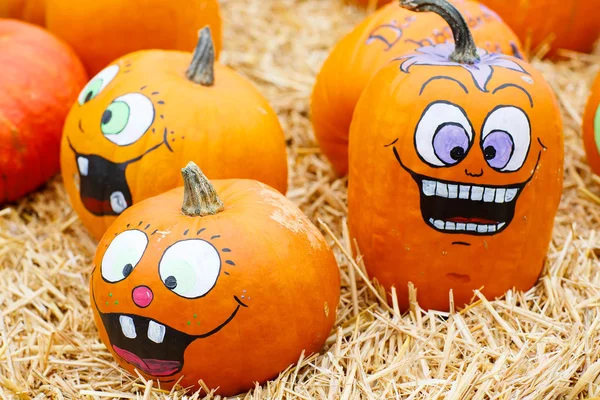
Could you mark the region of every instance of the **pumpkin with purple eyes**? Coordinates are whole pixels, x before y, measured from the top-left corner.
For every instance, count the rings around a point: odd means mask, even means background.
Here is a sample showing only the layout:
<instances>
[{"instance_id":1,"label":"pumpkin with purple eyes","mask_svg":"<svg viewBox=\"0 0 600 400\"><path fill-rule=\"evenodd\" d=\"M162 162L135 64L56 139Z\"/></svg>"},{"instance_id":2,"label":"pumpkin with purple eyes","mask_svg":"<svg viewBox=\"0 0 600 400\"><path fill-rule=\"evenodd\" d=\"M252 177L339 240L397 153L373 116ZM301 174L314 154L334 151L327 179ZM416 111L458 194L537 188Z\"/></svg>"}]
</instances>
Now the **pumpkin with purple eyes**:
<instances>
[{"instance_id":1,"label":"pumpkin with purple eyes","mask_svg":"<svg viewBox=\"0 0 600 400\"><path fill-rule=\"evenodd\" d=\"M415 53L403 55L378 72L361 97L354 115L350 132L349 223L352 237L356 238L369 273L388 289L395 285L402 308L408 308L408 282L416 286L420 305L426 309L449 309L450 289L458 307L470 302L476 288L489 297L499 296L514 287L520 290L529 289L536 281L543 266L562 189L563 157L562 121L554 94L539 72L520 59L477 49L462 15L447 0L403 0L401 5L415 11L434 11L443 16L452 28L456 44L441 44L419 48Z\"/></svg>"}]
</instances>

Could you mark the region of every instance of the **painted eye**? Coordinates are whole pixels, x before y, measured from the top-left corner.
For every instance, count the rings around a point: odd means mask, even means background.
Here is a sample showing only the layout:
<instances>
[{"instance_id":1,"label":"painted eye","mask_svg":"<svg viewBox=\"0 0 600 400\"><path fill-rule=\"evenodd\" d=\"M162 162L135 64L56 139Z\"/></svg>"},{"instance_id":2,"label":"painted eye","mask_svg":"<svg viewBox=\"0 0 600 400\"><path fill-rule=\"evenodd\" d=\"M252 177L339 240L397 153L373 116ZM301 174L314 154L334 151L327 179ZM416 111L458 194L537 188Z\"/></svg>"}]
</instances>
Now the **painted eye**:
<instances>
[{"instance_id":1,"label":"painted eye","mask_svg":"<svg viewBox=\"0 0 600 400\"><path fill-rule=\"evenodd\" d=\"M123 280L131 274L141 259L148 245L148 238L144 232L137 230L129 230L123 232L114 238L107 249L102 259L101 266L101 273L104 280L111 283L115 283Z\"/></svg>"},{"instance_id":2,"label":"painted eye","mask_svg":"<svg viewBox=\"0 0 600 400\"><path fill-rule=\"evenodd\" d=\"M443 167L455 165L465 158L472 144L473 136L473 129L463 109L453 104L441 101L430 104L424 112L417 126L415 134L415 147L420 158L426 163L434 167Z\"/></svg>"},{"instance_id":3,"label":"painted eye","mask_svg":"<svg viewBox=\"0 0 600 400\"><path fill-rule=\"evenodd\" d=\"M119 65L112 65L101 71L90 80L79 94L78 101L80 105L83 105L97 96L115 77L119 71Z\"/></svg>"},{"instance_id":4,"label":"painted eye","mask_svg":"<svg viewBox=\"0 0 600 400\"><path fill-rule=\"evenodd\" d=\"M483 125L482 138L481 146L485 159L489 166L498 171L503 172L513 172L519 170L523 165L527 157L529 150L531 138L531 129L529 120L527 116L521 109L511 106L499 106L488 115Z\"/></svg>"},{"instance_id":5,"label":"painted eye","mask_svg":"<svg viewBox=\"0 0 600 400\"><path fill-rule=\"evenodd\" d=\"M101 118L101 130L105 137L112 142L120 146L127 146L137 141L150 127L154 120L154 107L152 101L141 93L129 93L115 99L105 110Z\"/></svg>"},{"instance_id":6,"label":"painted eye","mask_svg":"<svg viewBox=\"0 0 600 400\"><path fill-rule=\"evenodd\" d=\"M206 295L215 285L220 272L221 262L218 251L209 243L200 239L192 239L178 242L168 248L163 255L159 264L159 274L164 285L170 290L180 296L187 298L197 298Z\"/></svg>"}]
</instances>

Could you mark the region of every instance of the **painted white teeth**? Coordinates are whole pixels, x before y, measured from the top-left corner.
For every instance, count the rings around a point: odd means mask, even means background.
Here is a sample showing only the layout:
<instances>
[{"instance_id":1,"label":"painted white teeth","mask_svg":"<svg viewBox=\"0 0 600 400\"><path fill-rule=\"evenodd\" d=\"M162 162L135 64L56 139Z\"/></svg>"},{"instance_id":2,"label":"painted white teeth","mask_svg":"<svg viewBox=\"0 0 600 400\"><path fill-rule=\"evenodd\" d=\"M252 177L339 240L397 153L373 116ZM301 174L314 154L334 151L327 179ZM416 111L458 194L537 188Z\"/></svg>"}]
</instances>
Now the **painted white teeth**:
<instances>
[{"instance_id":1,"label":"painted white teeth","mask_svg":"<svg viewBox=\"0 0 600 400\"><path fill-rule=\"evenodd\" d=\"M476 231L477 225L477 224L472 223L468 223L467 226L467 231Z\"/></svg>"},{"instance_id":2,"label":"painted white teeth","mask_svg":"<svg viewBox=\"0 0 600 400\"><path fill-rule=\"evenodd\" d=\"M464 231L466 228L466 224L464 223L457 223L456 226L456 230L460 231Z\"/></svg>"},{"instance_id":3,"label":"painted white teeth","mask_svg":"<svg viewBox=\"0 0 600 400\"><path fill-rule=\"evenodd\" d=\"M448 185L443 183L437 182L436 189L436 193L435 191L436 196L448 198Z\"/></svg>"},{"instance_id":4,"label":"painted white teeth","mask_svg":"<svg viewBox=\"0 0 600 400\"><path fill-rule=\"evenodd\" d=\"M87 176L88 174L89 165L89 161L87 158L79 156L77 159L78 168L81 175L83 176Z\"/></svg>"},{"instance_id":5,"label":"painted white teeth","mask_svg":"<svg viewBox=\"0 0 600 400\"><path fill-rule=\"evenodd\" d=\"M444 222L440 220L436 220L435 222L434 220L434 226L439 229L443 229L445 228L445 224Z\"/></svg>"},{"instance_id":6,"label":"painted white teeth","mask_svg":"<svg viewBox=\"0 0 600 400\"><path fill-rule=\"evenodd\" d=\"M134 323L132 318L128 316L123 316L123 315L119 317L119 321L121 326L122 332L124 336L130 339L134 339L138 336L137 335Z\"/></svg>"},{"instance_id":7,"label":"painted white teeth","mask_svg":"<svg viewBox=\"0 0 600 400\"><path fill-rule=\"evenodd\" d=\"M482 233L487 233L488 231L488 227L489 226L485 225L478 224L477 227L477 232Z\"/></svg>"},{"instance_id":8,"label":"painted white teeth","mask_svg":"<svg viewBox=\"0 0 600 400\"><path fill-rule=\"evenodd\" d=\"M435 181L423 180L422 185L423 183L423 193L427 196L433 196L435 193L436 187L436 183Z\"/></svg>"},{"instance_id":9,"label":"painted white teeth","mask_svg":"<svg viewBox=\"0 0 600 400\"><path fill-rule=\"evenodd\" d=\"M456 224L453 222L446 222L445 227L446 230L455 230L456 228Z\"/></svg>"},{"instance_id":10,"label":"painted white teeth","mask_svg":"<svg viewBox=\"0 0 600 400\"><path fill-rule=\"evenodd\" d=\"M127 203L124 196L122 192L118 191L111 193L110 198L110 202L112 210L117 214L119 214L127 208Z\"/></svg>"},{"instance_id":11,"label":"painted white teeth","mask_svg":"<svg viewBox=\"0 0 600 400\"><path fill-rule=\"evenodd\" d=\"M474 186L445 183L432 180L422 179L422 191L424 195L428 197L435 196L453 199L461 199L465 200L501 203L510 202L516 198L520 189L516 188L507 189L505 188L494 188L490 187Z\"/></svg>"},{"instance_id":12,"label":"painted white teeth","mask_svg":"<svg viewBox=\"0 0 600 400\"><path fill-rule=\"evenodd\" d=\"M507 223L491 224L465 223L457 223L449 221L435 220L433 218L429 218L429 223L439 230L446 231L465 231L481 233L486 233L495 232L501 230Z\"/></svg>"},{"instance_id":13,"label":"painted white teeth","mask_svg":"<svg viewBox=\"0 0 600 400\"><path fill-rule=\"evenodd\" d=\"M166 330L165 326L157 323L153 321L150 321L148 328L147 335L150 340L158 344L162 343L163 342Z\"/></svg>"}]
</instances>

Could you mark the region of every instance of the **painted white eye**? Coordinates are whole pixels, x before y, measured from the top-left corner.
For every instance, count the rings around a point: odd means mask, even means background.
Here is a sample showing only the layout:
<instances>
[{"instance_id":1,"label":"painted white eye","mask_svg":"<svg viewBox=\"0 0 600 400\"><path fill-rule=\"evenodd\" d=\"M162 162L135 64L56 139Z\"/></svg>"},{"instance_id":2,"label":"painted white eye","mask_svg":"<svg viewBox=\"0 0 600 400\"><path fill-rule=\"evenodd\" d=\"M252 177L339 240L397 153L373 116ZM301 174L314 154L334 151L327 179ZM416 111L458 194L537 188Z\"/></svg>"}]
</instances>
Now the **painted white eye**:
<instances>
[{"instance_id":1,"label":"painted white eye","mask_svg":"<svg viewBox=\"0 0 600 400\"><path fill-rule=\"evenodd\" d=\"M197 298L206 295L215 285L220 272L221 264L219 253L209 242L199 239L191 239L177 242L167 249L161 259L159 266L159 274L162 281L167 288L180 296L187 298Z\"/></svg>"},{"instance_id":2,"label":"painted white eye","mask_svg":"<svg viewBox=\"0 0 600 400\"><path fill-rule=\"evenodd\" d=\"M83 105L97 96L115 77L119 71L119 65L112 65L107 67L101 71L90 80L79 94L78 99L79 104Z\"/></svg>"},{"instance_id":3,"label":"painted white eye","mask_svg":"<svg viewBox=\"0 0 600 400\"><path fill-rule=\"evenodd\" d=\"M101 130L104 136L112 142L120 146L127 146L137 141L150 127L154 120L155 113L152 101L141 93L129 93L115 99L105 110L101 119Z\"/></svg>"},{"instance_id":4,"label":"painted white eye","mask_svg":"<svg viewBox=\"0 0 600 400\"><path fill-rule=\"evenodd\" d=\"M431 103L424 112L417 126L415 134L415 147L420 158L426 163L434 167L443 167L457 164L465 158L472 145L473 137L473 129L463 109L453 104L443 101Z\"/></svg>"},{"instance_id":5,"label":"painted white eye","mask_svg":"<svg viewBox=\"0 0 600 400\"><path fill-rule=\"evenodd\" d=\"M148 238L144 232L137 230L129 230L121 233L113 239L106 251L102 259L101 266L101 272L104 280L111 283L116 283L128 277L141 259L148 245Z\"/></svg>"},{"instance_id":6,"label":"painted white eye","mask_svg":"<svg viewBox=\"0 0 600 400\"><path fill-rule=\"evenodd\" d=\"M499 106L488 115L483 125L481 147L488 165L500 172L511 172L519 170L523 165L527 157L529 151L531 139L531 129L530 122L525 112L518 108L513 106Z\"/></svg>"}]
</instances>

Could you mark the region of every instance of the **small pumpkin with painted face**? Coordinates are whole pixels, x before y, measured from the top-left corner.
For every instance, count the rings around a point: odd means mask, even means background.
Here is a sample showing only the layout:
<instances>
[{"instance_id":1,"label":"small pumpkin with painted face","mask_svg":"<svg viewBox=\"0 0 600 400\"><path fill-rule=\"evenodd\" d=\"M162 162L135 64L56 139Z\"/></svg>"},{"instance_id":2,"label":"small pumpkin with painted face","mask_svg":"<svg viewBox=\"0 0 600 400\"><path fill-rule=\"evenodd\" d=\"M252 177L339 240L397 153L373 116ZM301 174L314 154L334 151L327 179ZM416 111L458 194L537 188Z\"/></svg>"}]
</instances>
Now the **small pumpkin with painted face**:
<instances>
[{"instance_id":1,"label":"small pumpkin with painted face","mask_svg":"<svg viewBox=\"0 0 600 400\"><path fill-rule=\"evenodd\" d=\"M373 79L361 97L352 122L350 138L349 223L352 236L356 238L369 274L388 288L396 286L403 309L408 307L407 284L412 281L418 291L418 300L423 308L448 309L450 289L458 306L469 303L475 289L483 288L483 293L492 297L499 296L512 287L525 291L535 283L543 266L562 189L563 159L562 121L554 94L541 75L521 59L477 50L462 15L446 0L404 0L401 5L416 11L435 11L447 20L454 33L456 45L444 44L420 48L415 53L402 56L380 71Z\"/></svg>"},{"instance_id":2,"label":"small pumpkin with painted face","mask_svg":"<svg viewBox=\"0 0 600 400\"><path fill-rule=\"evenodd\" d=\"M61 164L64 183L74 208L90 232L98 239L122 211L137 202L181 185L182 181L172 166L182 168L189 159L195 160L209 175L218 178L254 178L285 193L287 186L287 160L284 134L277 117L267 101L251 83L232 70L216 62L209 27L203 29L194 56L186 52L154 50L133 53L113 63L93 78L81 92L65 123L61 148Z\"/></svg>"},{"instance_id":3,"label":"small pumpkin with painted face","mask_svg":"<svg viewBox=\"0 0 600 400\"><path fill-rule=\"evenodd\" d=\"M148 199L127 209L108 230L99 244L91 280L91 298L94 318L102 339L119 364L133 374L136 368L145 378L157 380L163 388L171 388L176 381L184 387L197 386L200 379L221 395L233 395L252 388L255 382L265 382L298 360L303 350L308 354L320 351L334 323L339 294L340 277L333 253L318 230L299 209L277 191L259 182L251 180L217 180L209 182L195 164L191 163L182 170L185 186Z\"/></svg>"}]
</instances>

